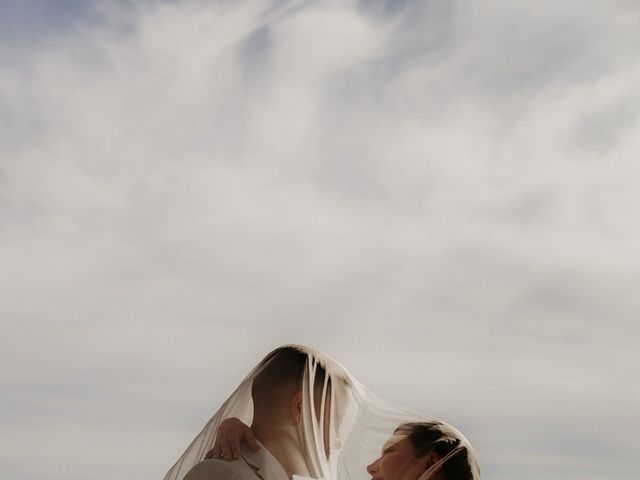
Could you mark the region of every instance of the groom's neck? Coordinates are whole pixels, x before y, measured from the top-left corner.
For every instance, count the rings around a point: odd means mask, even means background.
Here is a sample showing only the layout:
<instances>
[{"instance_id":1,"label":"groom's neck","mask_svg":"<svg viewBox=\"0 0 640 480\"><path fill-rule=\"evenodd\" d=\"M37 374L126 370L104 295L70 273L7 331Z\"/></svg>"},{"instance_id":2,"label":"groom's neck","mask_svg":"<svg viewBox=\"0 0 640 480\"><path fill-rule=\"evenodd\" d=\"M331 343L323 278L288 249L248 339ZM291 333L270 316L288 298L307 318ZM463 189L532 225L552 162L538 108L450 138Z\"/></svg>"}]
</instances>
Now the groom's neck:
<instances>
[{"instance_id":1,"label":"groom's neck","mask_svg":"<svg viewBox=\"0 0 640 480\"><path fill-rule=\"evenodd\" d=\"M310 475L301 450L296 429L292 426L284 425L276 425L265 423L259 423L255 422L250 426L257 440L261 442L278 461L286 472L290 479L294 474L309 477Z\"/></svg>"}]
</instances>

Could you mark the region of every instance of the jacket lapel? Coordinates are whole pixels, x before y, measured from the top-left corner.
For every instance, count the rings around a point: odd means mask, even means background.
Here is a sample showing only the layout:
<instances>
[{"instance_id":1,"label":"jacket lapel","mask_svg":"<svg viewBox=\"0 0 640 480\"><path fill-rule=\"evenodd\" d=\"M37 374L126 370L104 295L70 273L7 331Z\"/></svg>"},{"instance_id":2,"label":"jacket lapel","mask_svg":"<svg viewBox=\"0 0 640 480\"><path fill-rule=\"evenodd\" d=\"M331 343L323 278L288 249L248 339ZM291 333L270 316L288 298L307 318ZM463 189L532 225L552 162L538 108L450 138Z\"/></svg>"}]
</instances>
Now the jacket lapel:
<instances>
[{"instance_id":1,"label":"jacket lapel","mask_svg":"<svg viewBox=\"0 0 640 480\"><path fill-rule=\"evenodd\" d=\"M283 468L273 455L268 450L264 445L260 444L261 449L257 452L252 450L244 445L241 445L241 456L246 463L261 480L289 480Z\"/></svg>"},{"instance_id":2,"label":"jacket lapel","mask_svg":"<svg viewBox=\"0 0 640 480\"><path fill-rule=\"evenodd\" d=\"M260 478L261 480L265 480L264 476L262 475L260 471L260 467L251 463L247 458L243 456L243 459L252 470L256 476Z\"/></svg>"}]
</instances>

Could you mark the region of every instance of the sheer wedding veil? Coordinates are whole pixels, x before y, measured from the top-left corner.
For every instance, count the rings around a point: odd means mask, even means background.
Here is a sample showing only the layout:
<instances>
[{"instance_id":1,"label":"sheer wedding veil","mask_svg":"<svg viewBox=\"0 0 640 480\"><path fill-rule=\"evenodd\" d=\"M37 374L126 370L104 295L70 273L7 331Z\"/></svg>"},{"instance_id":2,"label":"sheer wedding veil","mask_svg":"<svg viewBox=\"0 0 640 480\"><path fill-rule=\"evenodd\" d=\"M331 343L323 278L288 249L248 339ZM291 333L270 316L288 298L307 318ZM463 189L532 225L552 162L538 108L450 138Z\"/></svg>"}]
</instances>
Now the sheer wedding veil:
<instances>
[{"instance_id":1,"label":"sheer wedding veil","mask_svg":"<svg viewBox=\"0 0 640 480\"><path fill-rule=\"evenodd\" d=\"M271 352L254 368L208 422L165 476L163 480L181 480L192 467L203 460L206 453L213 447L219 425L225 418L236 417L249 425L254 421L274 421L273 409L282 407L283 402L289 405L294 395L301 399L299 418L295 426L290 426L288 449L288 464L295 466L295 476L329 480L368 480L371 476L366 466L375 466L383 451L397 441L409 439L416 457L436 452L435 460L426 470L410 479L399 464L393 474L396 479L411 480L480 480L480 470L472 447L462 434L444 422L384 401L374 395L348 373L342 365L318 351L299 345L286 345Z\"/></svg>"}]
</instances>

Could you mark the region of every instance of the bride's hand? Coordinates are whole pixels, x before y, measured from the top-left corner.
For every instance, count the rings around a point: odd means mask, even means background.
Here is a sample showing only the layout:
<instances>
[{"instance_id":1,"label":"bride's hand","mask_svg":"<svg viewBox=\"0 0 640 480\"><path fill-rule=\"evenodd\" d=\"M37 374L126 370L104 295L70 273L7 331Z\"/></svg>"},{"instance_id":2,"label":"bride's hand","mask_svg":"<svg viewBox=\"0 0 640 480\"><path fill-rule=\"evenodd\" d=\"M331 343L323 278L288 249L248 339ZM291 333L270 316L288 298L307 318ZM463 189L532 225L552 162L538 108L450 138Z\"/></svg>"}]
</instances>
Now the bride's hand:
<instances>
[{"instance_id":1,"label":"bride's hand","mask_svg":"<svg viewBox=\"0 0 640 480\"><path fill-rule=\"evenodd\" d=\"M237 459L240 453L240 442L244 443L252 449L256 451L260 448L250 428L237 418L231 417L222 421L218 429L215 442L213 448L207 452L204 459L221 459L229 461Z\"/></svg>"}]
</instances>

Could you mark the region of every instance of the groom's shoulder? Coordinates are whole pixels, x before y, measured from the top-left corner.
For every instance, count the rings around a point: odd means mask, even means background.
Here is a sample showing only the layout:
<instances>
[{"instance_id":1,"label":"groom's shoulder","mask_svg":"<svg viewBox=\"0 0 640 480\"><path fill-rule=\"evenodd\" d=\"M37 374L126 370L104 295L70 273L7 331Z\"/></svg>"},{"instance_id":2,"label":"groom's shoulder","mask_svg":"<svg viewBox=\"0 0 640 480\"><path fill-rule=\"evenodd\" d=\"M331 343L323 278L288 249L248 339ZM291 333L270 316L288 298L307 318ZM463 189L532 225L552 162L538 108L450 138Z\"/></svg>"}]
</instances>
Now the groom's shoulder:
<instances>
[{"instance_id":1,"label":"groom's shoulder","mask_svg":"<svg viewBox=\"0 0 640 480\"><path fill-rule=\"evenodd\" d=\"M187 474L183 480L254 480L257 476L242 458L238 459L230 462L222 460L213 459L209 460L205 460L195 465Z\"/></svg>"}]
</instances>

